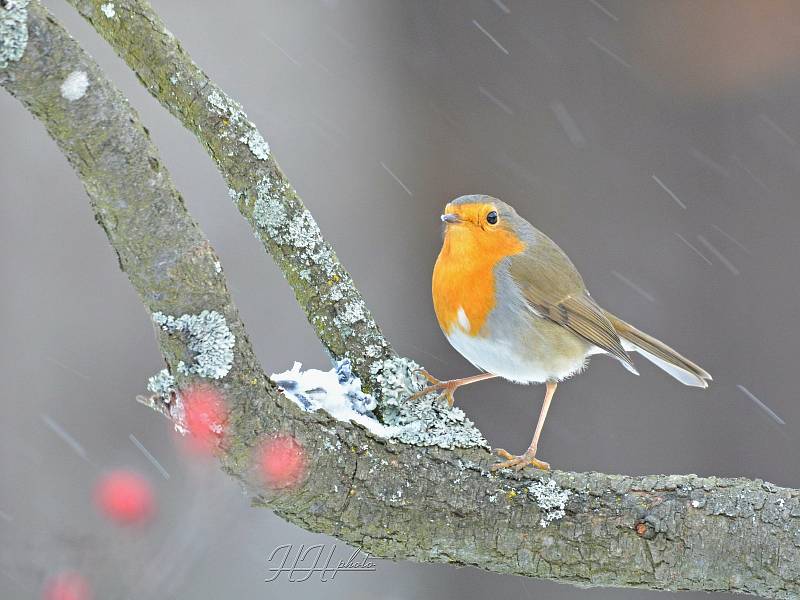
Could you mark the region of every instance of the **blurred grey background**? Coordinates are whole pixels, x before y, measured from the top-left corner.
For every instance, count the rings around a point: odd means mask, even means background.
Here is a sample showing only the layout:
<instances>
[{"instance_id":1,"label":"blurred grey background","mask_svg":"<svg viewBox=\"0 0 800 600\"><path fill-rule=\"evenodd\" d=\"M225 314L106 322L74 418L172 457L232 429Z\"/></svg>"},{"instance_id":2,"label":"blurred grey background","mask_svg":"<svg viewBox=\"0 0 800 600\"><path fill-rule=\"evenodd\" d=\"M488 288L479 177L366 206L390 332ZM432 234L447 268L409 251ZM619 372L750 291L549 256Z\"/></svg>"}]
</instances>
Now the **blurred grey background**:
<instances>
[{"instance_id":1,"label":"blurred grey background","mask_svg":"<svg viewBox=\"0 0 800 600\"><path fill-rule=\"evenodd\" d=\"M800 205L795 194L800 180L800 5L794 2L569 0L261 1L155 0L157 10L201 66L245 107L357 283L390 341L441 377L463 376L475 370L447 344L436 323L430 302L430 275L440 242L439 212L447 200L464 193L490 193L509 202L568 251L598 302L680 350L712 372L716 383L706 392L682 386L646 363L635 378L614 361L597 357L585 374L560 387L543 434L540 455L558 468L626 473L689 473L758 477L792 488L800 485L796 340L800 294ZM334 598L665 598L671 595L638 590L582 589L470 569L379 561L376 573L341 573L334 582L265 583L268 554L279 544L333 541L292 527L265 510L251 509L237 485L212 466L188 464L178 451L168 422L133 401L161 365L149 320L91 214L83 188L43 128L9 95L0 96L0 177L3 183L0 225L3 402L0 406L0 597L38 598L43 579L67 567L88 575L98 598L267 598L274 594ZM326 367L326 357L279 273L229 201L225 185L199 144L143 90L129 70L65 2L47 0L47 4L129 97L149 129L189 206L216 248L252 339L268 372L285 370L297 359L310 367ZM544 390L489 381L460 390L457 400L493 444L520 451L528 444ZM151 527L133 532L108 525L91 505L91 489L101 472L119 466L136 469L156 485L159 515ZM133 433L171 475L166 480L131 442ZM71 436L81 448L68 446L55 428Z\"/></svg>"}]
</instances>

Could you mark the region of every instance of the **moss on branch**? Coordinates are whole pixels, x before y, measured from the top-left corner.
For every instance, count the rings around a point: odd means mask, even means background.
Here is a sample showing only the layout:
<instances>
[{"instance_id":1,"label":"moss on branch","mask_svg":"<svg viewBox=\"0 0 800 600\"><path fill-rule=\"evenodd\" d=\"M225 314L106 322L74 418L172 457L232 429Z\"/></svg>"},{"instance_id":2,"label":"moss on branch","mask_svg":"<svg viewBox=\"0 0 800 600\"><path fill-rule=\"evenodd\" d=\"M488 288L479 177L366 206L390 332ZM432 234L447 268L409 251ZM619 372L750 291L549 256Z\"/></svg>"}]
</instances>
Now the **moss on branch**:
<instances>
[{"instance_id":1,"label":"moss on branch","mask_svg":"<svg viewBox=\"0 0 800 600\"><path fill-rule=\"evenodd\" d=\"M372 367L395 355L383 336L352 279L323 237L317 224L276 162L266 141L240 105L213 82L193 61L149 4L120 0L114 2L114 18L108 18L101 0L69 0L113 47L136 73L149 92L156 98L195 135L213 159L228 185L231 198L286 277L299 303L324 346L334 359L348 358L368 390L375 393L382 402Z\"/></svg>"},{"instance_id":2,"label":"moss on branch","mask_svg":"<svg viewBox=\"0 0 800 600\"><path fill-rule=\"evenodd\" d=\"M189 383L196 374L184 375L177 367L208 347L192 351L178 322L182 315L200 315L204 309L225 317L211 320L226 369L213 371L231 407L228 437L219 459L228 472L246 482L256 501L306 529L331 534L381 557L474 566L498 572L546 578L588 587L602 585L673 590L735 591L773 598L800 597L800 490L782 488L760 481L682 475L630 477L597 473L491 473L487 467L492 458L485 448L450 449L404 444L378 438L361 427L336 420L323 412L304 412L277 392L258 365L219 268L219 259L188 212L137 115L100 70L36 0L31 0L25 23L29 35L23 54L0 70L0 83L41 121L83 180L98 223L104 228L124 270L149 311L163 313L167 330L158 329L159 343L176 383L165 373L151 384L158 389ZM313 468L299 487L279 493L264 491L254 474L253 451L265 435L278 431L291 433L303 447ZM314 263L311 281L304 280L300 248L317 253L322 248L313 229L311 238L294 237L288 226L277 236L268 234L277 249L291 244L282 260L300 260L290 271L316 299L324 295L311 289L327 282L317 278L327 263ZM126 18L147 18L141 3L114 1L112 10L90 2L76 2L116 28ZM391 393L408 384L409 372L390 359L372 373ZM264 145L245 128L211 144L235 144L261 163ZM233 188L240 206L255 207L258 192L245 185ZM76 71L87 74L80 93L62 94L63 83ZM359 335L341 333L344 347L367 354L369 345L348 347ZM287 200L287 215L303 215L303 206ZM228 372L228 341L234 341L232 366ZM145 52L154 52L143 37L137 44ZM401 409L401 395L392 397Z\"/></svg>"}]
</instances>

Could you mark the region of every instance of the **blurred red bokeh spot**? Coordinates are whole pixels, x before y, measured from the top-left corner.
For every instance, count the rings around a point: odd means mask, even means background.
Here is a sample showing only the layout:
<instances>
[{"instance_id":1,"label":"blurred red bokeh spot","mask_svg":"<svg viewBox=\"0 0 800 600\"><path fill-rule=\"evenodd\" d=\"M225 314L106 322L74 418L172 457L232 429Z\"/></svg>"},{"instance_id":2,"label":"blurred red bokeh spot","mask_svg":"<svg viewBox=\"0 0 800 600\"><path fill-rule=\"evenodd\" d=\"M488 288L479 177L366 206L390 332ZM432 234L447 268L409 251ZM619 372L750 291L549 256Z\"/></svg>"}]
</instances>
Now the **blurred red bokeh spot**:
<instances>
[{"instance_id":1,"label":"blurred red bokeh spot","mask_svg":"<svg viewBox=\"0 0 800 600\"><path fill-rule=\"evenodd\" d=\"M291 435L281 434L273 437L263 442L258 451L258 464L262 478L266 486L272 488L281 488L294 486L301 482L306 472L306 457L303 448Z\"/></svg>"},{"instance_id":2,"label":"blurred red bokeh spot","mask_svg":"<svg viewBox=\"0 0 800 600\"><path fill-rule=\"evenodd\" d=\"M72 571L65 571L54 576L47 581L44 588L42 596L43 600L92 600L92 595L91 588L87 580L79 573Z\"/></svg>"},{"instance_id":3,"label":"blurred red bokeh spot","mask_svg":"<svg viewBox=\"0 0 800 600\"><path fill-rule=\"evenodd\" d=\"M186 448L193 454L207 456L213 454L222 438L227 419L227 410L223 395L220 391L209 385L198 385L186 389L181 392L185 423L188 431Z\"/></svg>"},{"instance_id":4,"label":"blurred red bokeh spot","mask_svg":"<svg viewBox=\"0 0 800 600\"><path fill-rule=\"evenodd\" d=\"M142 476L132 471L120 469L104 475L95 487L95 502L104 515L116 522L122 524L140 524L150 519L155 511L155 503L153 490L151 484Z\"/></svg>"}]
</instances>

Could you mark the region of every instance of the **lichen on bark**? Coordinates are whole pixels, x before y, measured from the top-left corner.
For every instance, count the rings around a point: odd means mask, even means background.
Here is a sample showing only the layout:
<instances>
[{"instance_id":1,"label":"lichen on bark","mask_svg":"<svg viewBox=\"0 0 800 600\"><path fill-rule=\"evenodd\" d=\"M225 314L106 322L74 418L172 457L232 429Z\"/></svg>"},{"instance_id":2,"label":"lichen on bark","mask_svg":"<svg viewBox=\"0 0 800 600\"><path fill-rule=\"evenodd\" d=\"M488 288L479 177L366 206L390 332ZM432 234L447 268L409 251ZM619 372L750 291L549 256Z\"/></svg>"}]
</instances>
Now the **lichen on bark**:
<instances>
[{"instance_id":1,"label":"lichen on bark","mask_svg":"<svg viewBox=\"0 0 800 600\"><path fill-rule=\"evenodd\" d=\"M114 48L136 73L147 89L199 139L219 168L241 213L250 223L265 248L277 263L292 288L299 303L331 357L338 360L348 358L367 389L382 403L381 389L376 383L373 365L395 355L377 325L352 279L322 235L313 218L276 162L263 135L248 118L242 106L211 81L193 61L149 4L124 0L114 1L115 19L107 19L100 0L69 0ZM366 346L374 350L369 354L363 353Z\"/></svg>"},{"instance_id":2,"label":"lichen on bark","mask_svg":"<svg viewBox=\"0 0 800 600\"><path fill-rule=\"evenodd\" d=\"M800 490L783 488L762 481L682 475L623 476L598 473L489 472L492 455L482 446L448 449L382 440L357 425L338 421L321 412L304 412L278 393L257 362L225 284L216 254L188 212L137 115L94 63L39 4L32 0L28 17L29 41L21 58L0 69L0 84L40 119L84 182L95 215L148 311L181 316L212 309L222 315L235 339L233 368L217 382L230 404L229 431L219 457L225 469L243 482L255 496L254 504L267 506L299 526L336 536L380 557L475 566L497 572L546 578L583 586L622 586L674 590L734 591L774 598L800 597ZM280 494L264 490L254 472L253 451L268 434L289 432L303 447L314 467L298 488ZM410 363L395 358L375 337L361 336L362 346L351 347L379 364L370 374L401 415L403 390L417 385ZM172 375L187 351L185 340L158 329L159 344ZM76 69L87 72L92 90L75 103L61 97L59 86ZM128 20L150 21L151 9L145 3L119 0L114 11L113 28ZM237 201L252 210L256 194L235 171L231 178ZM258 159L238 138L246 170ZM73 0L87 10L100 11L98 2ZM287 203L287 218L292 218L306 208ZM167 389L173 382L164 374L153 385ZM342 349L359 340L342 333ZM170 73L176 87L185 81L183 74ZM300 255L288 251L278 259L290 262ZM307 265L298 265L286 276L291 280ZM308 280L307 293L320 297ZM267 174L258 170L253 186ZM328 285L313 272L311 281ZM344 307L353 299L343 294ZM182 386L180 373L173 385Z\"/></svg>"},{"instance_id":3,"label":"lichen on bark","mask_svg":"<svg viewBox=\"0 0 800 600\"><path fill-rule=\"evenodd\" d=\"M0 7L0 69L7 67L9 62L18 61L26 49L28 38L28 29L27 24L29 0L5 0Z\"/></svg>"}]
</instances>

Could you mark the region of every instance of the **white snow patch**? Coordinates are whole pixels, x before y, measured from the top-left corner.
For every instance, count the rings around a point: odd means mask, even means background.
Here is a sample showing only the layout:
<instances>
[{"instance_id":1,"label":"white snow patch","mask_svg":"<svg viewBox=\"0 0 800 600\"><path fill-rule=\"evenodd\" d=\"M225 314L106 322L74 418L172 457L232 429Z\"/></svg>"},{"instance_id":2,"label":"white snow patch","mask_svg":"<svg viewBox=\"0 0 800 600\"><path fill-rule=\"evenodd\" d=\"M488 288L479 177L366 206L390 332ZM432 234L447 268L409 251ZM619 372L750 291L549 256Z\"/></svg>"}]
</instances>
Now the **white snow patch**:
<instances>
[{"instance_id":1,"label":"white snow patch","mask_svg":"<svg viewBox=\"0 0 800 600\"><path fill-rule=\"evenodd\" d=\"M102 4L100 8L103 13L106 17L110 19L115 17L115 7L113 1L108 3Z\"/></svg>"},{"instance_id":2,"label":"white snow patch","mask_svg":"<svg viewBox=\"0 0 800 600\"><path fill-rule=\"evenodd\" d=\"M76 70L70 73L63 82L60 87L61 96L69 101L76 101L84 96L89 86L89 80L85 71Z\"/></svg>"},{"instance_id":3,"label":"white snow patch","mask_svg":"<svg viewBox=\"0 0 800 600\"><path fill-rule=\"evenodd\" d=\"M281 373L272 374L270 378L283 392L289 398L304 410L313 412L321 408L339 421L353 421L365 427L375 434L385 438L390 438L397 433L399 428L386 426L379 422L371 412L378 405L373 397L361 391L361 380L352 373L349 359L345 359L336 363L330 371L323 371L315 369L301 370L302 364L296 361L291 369Z\"/></svg>"}]
</instances>

